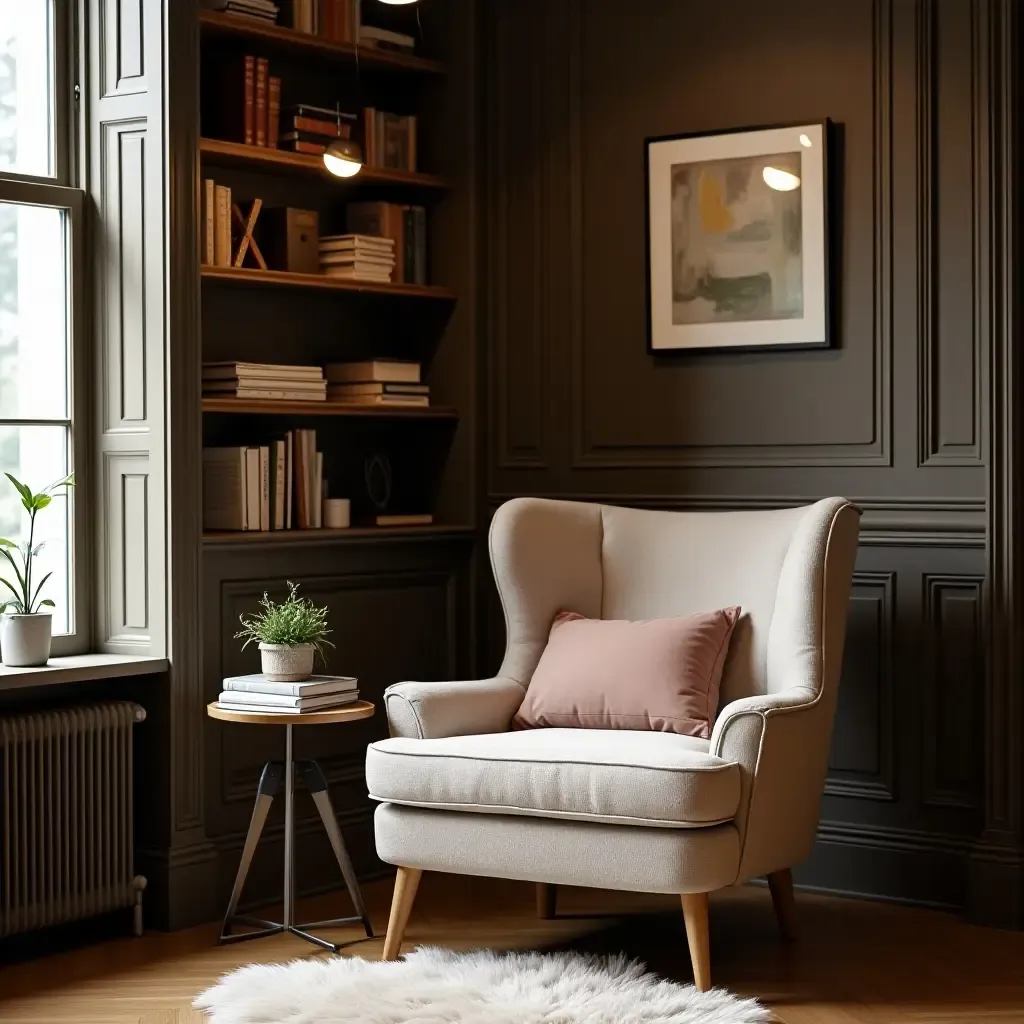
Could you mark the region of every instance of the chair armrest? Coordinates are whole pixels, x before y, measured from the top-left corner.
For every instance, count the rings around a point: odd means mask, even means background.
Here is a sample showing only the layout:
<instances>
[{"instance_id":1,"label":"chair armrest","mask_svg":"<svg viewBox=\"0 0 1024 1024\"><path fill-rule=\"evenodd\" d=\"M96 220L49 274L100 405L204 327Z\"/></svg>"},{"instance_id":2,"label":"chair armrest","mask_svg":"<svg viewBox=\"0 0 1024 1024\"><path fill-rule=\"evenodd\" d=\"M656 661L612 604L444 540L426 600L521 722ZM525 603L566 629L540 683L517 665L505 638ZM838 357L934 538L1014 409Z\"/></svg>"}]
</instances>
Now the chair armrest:
<instances>
[{"instance_id":1,"label":"chair armrest","mask_svg":"<svg viewBox=\"0 0 1024 1024\"><path fill-rule=\"evenodd\" d=\"M801 686L776 694L744 698L727 704L714 724L709 753L741 766L741 798L735 821L741 836L741 857L737 883L798 863L809 854L815 840L830 743L832 709L814 692Z\"/></svg>"},{"instance_id":2,"label":"chair armrest","mask_svg":"<svg viewBox=\"0 0 1024 1024\"><path fill-rule=\"evenodd\" d=\"M510 678L496 677L482 680L439 682L405 682L392 685L386 689L384 696L391 736L413 738L439 738L452 736L506 732L525 695L525 687Z\"/></svg>"}]
</instances>

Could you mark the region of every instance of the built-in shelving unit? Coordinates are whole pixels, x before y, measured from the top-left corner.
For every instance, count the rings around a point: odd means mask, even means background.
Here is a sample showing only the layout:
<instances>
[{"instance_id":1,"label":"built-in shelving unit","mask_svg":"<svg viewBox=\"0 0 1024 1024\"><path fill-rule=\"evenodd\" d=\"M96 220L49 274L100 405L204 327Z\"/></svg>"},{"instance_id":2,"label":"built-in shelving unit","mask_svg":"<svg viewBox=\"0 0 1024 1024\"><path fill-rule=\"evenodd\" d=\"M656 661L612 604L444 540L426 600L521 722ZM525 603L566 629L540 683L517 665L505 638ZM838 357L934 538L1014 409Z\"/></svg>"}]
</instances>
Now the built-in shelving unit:
<instances>
[{"instance_id":1,"label":"built-in shelving unit","mask_svg":"<svg viewBox=\"0 0 1024 1024\"><path fill-rule=\"evenodd\" d=\"M263 532L206 532L203 536L203 545L238 546L250 550L264 546L283 544L307 544L318 541L334 543L343 542L364 543L368 541L416 541L432 538L441 538L466 535L472 532L472 527L455 525L424 525L399 527L359 527L340 529L300 530Z\"/></svg>"},{"instance_id":2,"label":"built-in shelving unit","mask_svg":"<svg viewBox=\"0 0 1024 1024\"><path fill-rule=\"evenodd\" d=\"M237 415L266 415L295 417L306 416L352 417L367 419L427 419L458 420L458 414L455 409L441 406L410 407L396 406L370 406L334 401L279 401L203 397L202 402L203 413Z\"/></svg>"}]
</instances>

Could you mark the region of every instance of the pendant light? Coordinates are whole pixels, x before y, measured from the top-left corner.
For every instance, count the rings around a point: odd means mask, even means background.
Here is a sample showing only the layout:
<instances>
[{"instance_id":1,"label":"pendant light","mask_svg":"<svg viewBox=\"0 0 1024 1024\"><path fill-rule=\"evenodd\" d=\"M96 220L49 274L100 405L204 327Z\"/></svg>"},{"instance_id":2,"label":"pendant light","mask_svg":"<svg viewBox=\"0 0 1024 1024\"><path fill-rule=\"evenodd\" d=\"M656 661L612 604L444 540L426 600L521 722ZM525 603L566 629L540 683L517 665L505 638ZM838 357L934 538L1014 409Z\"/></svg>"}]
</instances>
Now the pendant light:
<instances>
[{"instance_id":1,"label":"pendant light","mask_svg":"<svg viewBox=\"0 0 1024 1024\"><path fill-rule=\"evenodd\" d=\"M417 2L417 0L380 0L380 2L390 5L408 5Z\"/></svg>"},{"instance_id":2,"label":"pendant light","mask_svg":"<svg viewBox=\"0 0 1024 1024\"><path fill-rule=\"evenodd\" d=\"M346 178L352 177L359 173L363 165L363 158L361 150L358 144L352 140L339 138L330 143L323 155L323 162L328 171L335 176ZM341 116L340 103L337 103L338 134L341 135Z\"/></svg>"}]
</instances>

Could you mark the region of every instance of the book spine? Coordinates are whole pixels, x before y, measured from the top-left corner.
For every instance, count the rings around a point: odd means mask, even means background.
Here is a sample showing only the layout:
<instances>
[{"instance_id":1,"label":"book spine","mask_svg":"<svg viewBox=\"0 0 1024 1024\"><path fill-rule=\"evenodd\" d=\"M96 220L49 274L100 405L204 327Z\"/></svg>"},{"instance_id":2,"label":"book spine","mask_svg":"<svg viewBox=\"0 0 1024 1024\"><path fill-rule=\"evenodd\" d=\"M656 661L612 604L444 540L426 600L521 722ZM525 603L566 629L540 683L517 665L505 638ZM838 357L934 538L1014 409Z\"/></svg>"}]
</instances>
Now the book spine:
<instances>
[{"instance_id":1,"label":"book spine","mask_svg":"<svg viewBox=\"0 0 1024 1024\"><path fill-rule=\"evenodd\" d=\"M402 211L404 233L404 246L402 255L403 265L403 279L410 283L416 279L416 238L415 209L409 206L403 206Z\"/></svg>"},{"instance_id":2,"label":"book spine","mask_svg":"<svg viewBox=\"0 0 1024 1024\"><path fill-rule=\"evenodd\" d=\"M212 178L204 179L204 191L203 214L204 218L203 233L204 245L203 262L208 265L215 265L215 248L216 204L215 182Z\"/></svg>"},{"instance_id":3,"label":"book spine","mask_svg":"<svg viewBox=\"0 0 1024 1024\"><path fill-rule=\"evenodd\" d=\"M259 450L260 466L261 499L260 508L260 530L266 532L270 530L270 454L268 446L261 446Z\"/></svg>"},{"instance_id":4,"label":"book spine","mask_svg":"<svg viewBox=\"0 0 1024 1024\"><path fill-rule=\"evenodd\" d=\"M295 470L296 524L298 528L303 529L307 528L306 468L306 451L305 430L300 429L295 431Z\"/></svg>"},{"instance_id":5,"label":"book spine","mask_svg":"<svg viewBox=\"0 0 1024 1024\"><path fill-rule=\"evenodd\" d=\"M280 130L281 82L280 77L272 76L268 78L268 91L267 114L268 119L266 144L268 148L277 148Z\"/></svg>"},{"instance_id":6,"label":"book spine","mask_svg":"<svg viewBox=\"0 0 1024 1024\"><path fill-rule=\"evenodd\" d=\"M293 529L293 509L294 487L294 435L293 431L287 431L285 439L285 529Z\"/></svg>"},{"instance_id":7,"label":"book spine","mask_svg":"<svg viewBox=\"0 0 1024 1024\"><path fill-rule=\"evenodd\" d=\"M240 529L247 532L250 528L248 514L247 489L247 449L240 446L237 451L238 459L238 475L240 518Z\"/></svg>"},{"instance_id":8,"label":"book spine","mask_svg":"<svg viewBox=\"0 0 1024 1024\"><path fill-rule=\"evenodd\" d=\"M285 495L284 491L286 475L285 456L285 443L282 439L274 442L273 481L273 516L272 529L282 531L285 527Z\"/></svg>"},{"instance_id":9,"label":"book spine","mask_svg":"<svg viewBox=\"0 0 1024 1024\"><path fill-rule=\"evenodd\" d=\"M401 206L397 204L388 204L387 213L390 224L389 237L394 238L394 266L391 280L397 283L404 283L408 280L405 275L404 258L405 245L404 214Z\"/></svg>"},{"instance_id":10,"label":"book spine","mask_svg":"<svg viewBox=\"0 0 1024 1024\"><path fill-rule=\"evenodd\" d=\"M319 451L315 453L314 466L314 486L315 490L314 501L314 525L318 528L322 528L323 523L322 518L323 495L324 491L323 470L323 453Z\"/></svg>"},{"instance_id":11,"label":"book spine","mask_svg":"<svg viewBox=\"0 0 1024 1024\"><path fill-rule=\"evenodd\" d=\"M215 254L214 263L218 266L229 266L231 261L231 233L230 229L231 193L229 187L217 185L215 189Z\"/></svg>"},{"instance_id":12,"label":"book spine","mask_svg":"<svg viewBox=\"0 0 1024 1024\"><path fill-rule=\"evenodd\" d=\"M248 530L253 531L259 531L261 518L261 491L260 452L257 447L247 447L246 452L246 494Z\"/></svg>"},{"instance_id":13,"label":"book spine","mask_svg":"<svg viewBox=\"0 0 1024 1024\"><path fill-rule=\"evenodd\" d=\"M244 100L243 123L243 143L250 145L254 144L255 138L255 89L256 67L255 57L247 54L244 59Z\"/></svg>"},{"instance_id":14,"label":"book spine","mask_svg":"<svg viewBox=\"0 0 1024 1024\"><path fill-rule=\"evenodd\" d=\"M407 145L406 149L408 160L407 170L414 173L417 169L417 117L413 115L407 117L405 120L407 135Z\"/></svg>"},{"instance_id":15,"label":"book spine","mask_svg":"<svg viewBox=\"0 0 1024 1024\"><path fill-rule=\"evenodd\" d=\"M267 110L269 69L268 62L265 58L260 58L256 60L255 83L255 145L262 147L267 146L267 131L268 117Z\"/></svg>"},{"instance_id":16,"label":"book spine","mask_svg":"<svg viewBox=\"0 0 1024 1024\"><path fill-rule=\"evenodd\" d=\"M415 271L414 280L417 285L427 285L427 233L426 210L421 206L415 206L414 211L415 233Z\"/></svg>"}]
</instances>

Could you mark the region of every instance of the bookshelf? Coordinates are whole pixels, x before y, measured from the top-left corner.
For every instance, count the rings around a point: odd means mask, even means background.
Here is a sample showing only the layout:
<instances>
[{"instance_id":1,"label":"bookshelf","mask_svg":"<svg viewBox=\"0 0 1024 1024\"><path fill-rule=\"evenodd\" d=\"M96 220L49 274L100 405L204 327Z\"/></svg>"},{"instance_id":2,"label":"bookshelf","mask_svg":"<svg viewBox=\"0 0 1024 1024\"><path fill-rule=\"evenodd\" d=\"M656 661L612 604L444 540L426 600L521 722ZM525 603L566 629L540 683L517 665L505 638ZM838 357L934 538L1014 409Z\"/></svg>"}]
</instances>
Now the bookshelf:
<instances>
[{"instance_id":1,"label":"bookshelf","mask_svg":"<svg viewBox=\"0 0 1024 1024\"><path fill-rule=\"evenodd\" d=\"M356 178L340 179L330 175L319 156L296 153L223 140L202 138L199 145L200 154L209 166L238 166L269 173L315 174L338 187L356 189L368 186L399 186L414 190L443 191L450 186L437 175L371 167L365 167Z\"/></svg>"},{"instance_id":2,"label":"bookshelf","mask_svg":"<svg viewBox=\"0 0 1024 1024\"><path fill-rule=\"evenodd\" d=\"M203 397L202 402L203 413L237 415L309 416L352 417L367 419L393 419L458 420L458 414L455 409L441 406L414 407L400 407L361 406L337 401L268 401L232 398L217 398Z\"/></svg>"},{"instance_id":3,"label":"bookshelf","mask_svg":"<svg viewBox=\"0 0 1024 1024\"><path fill-rule=\"evenodd\" d=\"M395 298L430 299L452 302L456 299L455 293L445 287L359 281L329 277L325 275L299 273L284 271L212 266L203 265L200 274L204 280L227 282L244 285L280 287L336 292L361 293Z\"/></svg>"},{"instance_id":4,"label":"bookshelf","mask_svg":"<svg viewBox=\"0 0 1024 1024\"><path fill-rule=\"evenodd\" d=\"M457 299L455 290L429 276L435 210L451 193L449 181L434 171L446 142L431 143L434 130L444 131L444 102L438 103L437 84L447 81L446 65L429 57L357 45L225 13L199 11L200 116L196 144L200 177L224 186L241 211L258 198L264 204L256 221L256 237L266 267L255 267L251 253L242 267L211 261L205 247L199 263L203 361L309 365L376 359L409 359L423 364L434 396L428 370ZM202 533L202 546L224 551L300 550L305 546L445 542L467 534L467 527L441 524L400 527L369 526L374 514L432 513L459 419L458 409L442 401L425 407L360 405L354 402L251 399L207 394L201 401L203 447L271 447L288 434L315 427L315 446L331 496L351 499L354 525L344 531L319 528ZM274 226L262 211L285 207L316 212L320 235L348 233L346 206L351 202L393 204L407 211L414 205L426 222L428 283L405 283L423 266L408 219L394 246L396 259L406 259L404 281L351 280L297 269L270 235ZM308 109L341 109L366 154L363 111L372 108L400 121L415 118L415 138L383 167L368 164L352 179L331 176L319 155L290 151L309 130L294 112L300 105ZM277 146L252 144L252 116L269 131L270 105L241 88L232 68L266 63L279 83L280 133L296 132ZM383 458L388 466L390 503L385 507L368 504L367 465ZM415 11L403 31L418 32ZM243 108L248 142L239 133ZM199 239L209 237L201 220Z\"/></svg>"},{"instance_id":5,"label":"bookshelf","mask_svg":"<svg viewBox=\"0 0 1024 1024\"><path fill-rule=\"evenodd\" d=\"M445 74L444 64L426 58L345 43L332 42L319 37L278 25L268 25L213 11L200 11L200 28L203 39L220 36L250 41L273 49L326 60L351 64L358 63L376 72L437 76Z\"/></svg>"}]
</instances>

